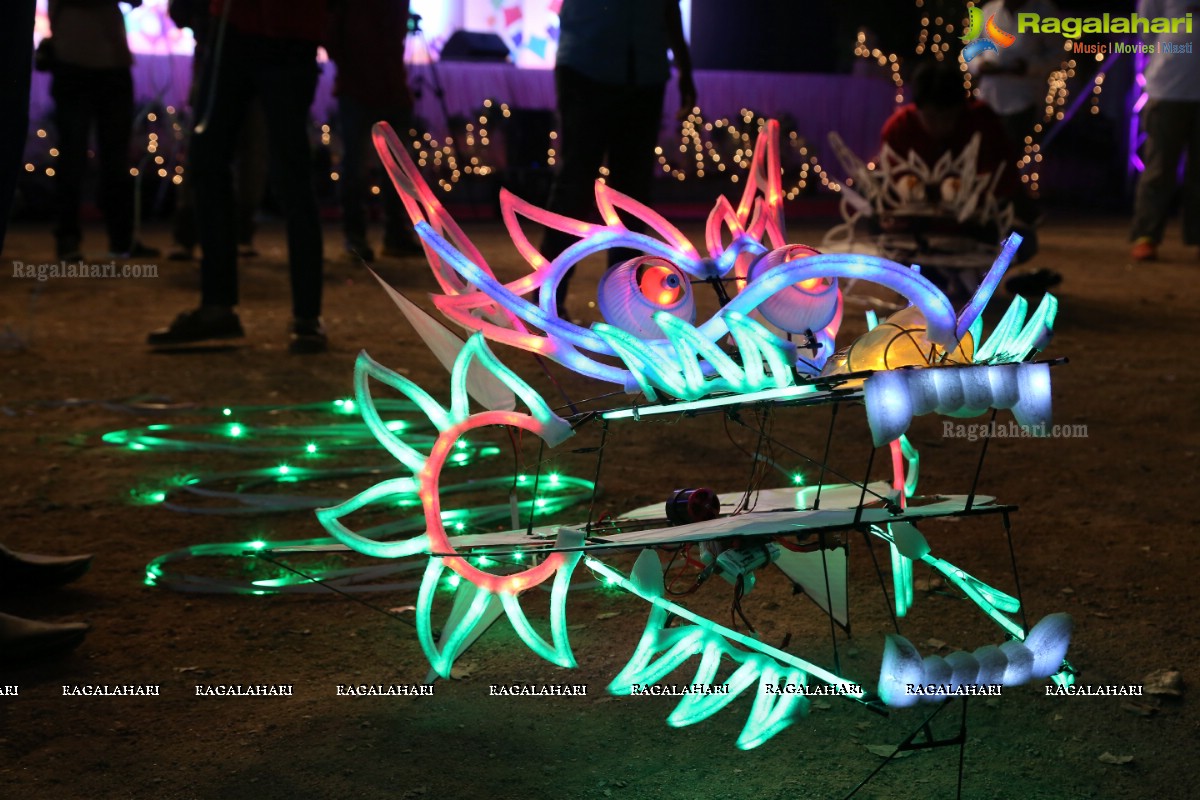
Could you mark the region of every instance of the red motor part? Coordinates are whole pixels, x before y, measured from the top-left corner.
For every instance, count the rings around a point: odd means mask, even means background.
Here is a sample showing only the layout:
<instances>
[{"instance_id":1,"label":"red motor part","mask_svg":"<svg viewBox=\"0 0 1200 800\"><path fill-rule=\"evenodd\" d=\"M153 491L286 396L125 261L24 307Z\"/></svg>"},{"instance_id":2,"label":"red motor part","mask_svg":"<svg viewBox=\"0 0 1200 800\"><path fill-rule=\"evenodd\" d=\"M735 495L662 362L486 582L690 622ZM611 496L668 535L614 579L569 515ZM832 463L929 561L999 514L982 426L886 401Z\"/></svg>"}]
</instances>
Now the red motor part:
<instances>
[{"instance_id":1,"label":"red motor part","mask_svg":"<svg viewBox=\"0 0 1200 800\"><path fill-rule=\"evenodd\" d=\"M717 518L720 513L720 502L716 494L712 489L704 488L678 489L673 492L667 502L665 509L667 518L672 524L679 525L709 520Z\"/></svg>"}]
</instances>

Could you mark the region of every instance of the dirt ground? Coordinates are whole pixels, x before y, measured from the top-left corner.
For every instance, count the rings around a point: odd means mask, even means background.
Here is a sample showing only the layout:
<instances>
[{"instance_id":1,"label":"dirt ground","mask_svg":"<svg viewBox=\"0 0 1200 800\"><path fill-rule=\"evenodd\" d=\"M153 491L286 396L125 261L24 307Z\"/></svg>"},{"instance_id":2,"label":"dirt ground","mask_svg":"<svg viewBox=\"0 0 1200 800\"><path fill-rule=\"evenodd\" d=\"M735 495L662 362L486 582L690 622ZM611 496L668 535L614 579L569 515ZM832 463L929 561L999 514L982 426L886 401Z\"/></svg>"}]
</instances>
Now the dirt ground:
<instances>
[{"instance_id":1,"label":"dirt ground","mask_svg":"<svg viewBox=\"0 0 1200 800\"><path fill-rule=\"evenodd\" d=\"M239 516L181 513L135 502L133 493L177 475L274 466L274 455L131 450L102 443L104 432L161 423L221 423L219 408L328 402L351 394L353 360L360 348L444 398L447 377L364 269L341 258L335 229L326 230L328 355L297 357L286 353L287 294L282 232L269 225L257 241L262 255L242 266L244 347L200 353L153 355L142 346L146 332L195 302L198 267L161 260L156 280L0 280L0 527L0 541L18 550L97 554L92 573L62 592L0 600L2 611L53 621L86 620L94 629L72 657L0 674L20 695L0 697L0 797L9 798L689 798L755 800L842 797L881 762L868 746L897 744L929 710L880 716L849 702L816 703L810 715L754 751L733 747L750 707L745 697L693 728L668 728L669 698L613 698L603 690L632 653L649 609L640 599L615 591L580 591L567 606L578 670L565 672L530 653L502 620L461 658L466 677L437 683L432 697L338 697L336 684L417 684L428 669L410 625L341 595L271 596L188 593L144 585L146 563L159 554L202 543L298 539L322 534L311 512ZM1071 359L1053 370L1055 422L1088 426L1086 438L993 440L979 490L1021 507L1012 520L1021 587L1030 619L1066 610L1076 626L1068 657L1088 685L1141 685L1152 671L1175 668L1193 685L1200 641L1196 610L1199 357L1193 343L1200 314L1200 261L1173 229L1162 262L1134 268L1126 260L1125 219L1056 216L1045 226L1038 264L1063 272L1057 335L1046 354ZM968 704L964 798L1185 798L1199 795L1200 738L1191 696L1049 697L1039 683ZM752 438L710 416L679 424L643 422L614 427L602 479L601 512L660 502L675 488L695 485L740 491L749 475ZM766 574L742 606L765 640L820 662L830 656L827 621L777 574ZM924 653L976 647L1003 639L978 611L919 572L916 602L904 632ZM851 542L852 639L838 634L844 672L873 684L889 619L870 554L858 537ZM996 516L926 526L934 552L1003 589L1013 579L1002 529ZM914 753L889 765L857 798L953 798L959 751L950 747ZM922 492L967 492L980 444L943 438L940 418L917 419L909 436L921 451ZM858 480L870 446L864 415L856 406L841 417L831 462ZM804 452L821 453L827 410L779 412L775 432ZM422 261L381 261L381 274L425 306L434 283ZM503 276L517 275L520 261L496 224L478 222L467 229ZM492 697L488 685L513 682L587 684L587 697ZM53 250L46 229L16 228L4 261L49 262ZM292 684L292 697L224 698L194 696L197 684ZM63 697L64 684L156 684L158 697ZM715 579L686 601L728 625L730 587ZM498 347L500 356L556 403L559 395L530 356ZM565 394L584 399L608 389L553 368ZM121 404L151 397L192 408L159 414L134 414ZM331 455L341 465L388 464L387 452L375 449ZM413 604L417 592L407 589L362 598L383 610ZM246 562L179 565L184 572L245 576ZM591 478L591 456L566 453L550 463L568 473ZM279 489L346 498L366 482ZM589 321L588 279L575 283L570 307ZM792 221L793 240L819 240L822 225ZM935 734L955 733L957 704L934 720ZM544 624L545 599L530 600L530 617ZM667 680L690 683L694 659ZM166 229L154 229L147 242L166 248ZM594 425L571 448L596 444ZM843 337L864 329L861 320L848 318ZM1004 308L998 301L986 315L990 327ZM886 459L878 458L873 477L886 478ZM85 243L99 249L102 235L94 228ZM585 503L560 518L585 518Z\"/></svg>"}]
</instances>

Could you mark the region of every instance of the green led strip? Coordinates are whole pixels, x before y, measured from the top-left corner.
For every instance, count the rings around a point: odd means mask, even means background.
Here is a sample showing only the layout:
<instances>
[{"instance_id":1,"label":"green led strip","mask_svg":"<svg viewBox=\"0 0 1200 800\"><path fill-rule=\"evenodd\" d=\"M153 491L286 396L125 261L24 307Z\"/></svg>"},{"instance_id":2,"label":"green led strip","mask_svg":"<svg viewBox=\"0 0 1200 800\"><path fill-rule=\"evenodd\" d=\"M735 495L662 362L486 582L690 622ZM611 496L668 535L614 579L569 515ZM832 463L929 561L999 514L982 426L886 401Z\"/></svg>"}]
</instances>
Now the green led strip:
<instances>
[{"instance_id":1,"label":"green led strip","mask_svg":"<svg viewBox=\"0 0 1200 800\"><path fill-rule=\"evenodd\" d=\"M630 578L590 556L583 558L586 566L605 580L647 601L654 607L642 636L626 667L609 683L609 692L620 695L633 694L635 684L648 685L656 683L693 655L701 654L701 662L692 685L713 686L722 657L740 665L720 686L729 688L710 694L686 695L667 719L675 728L696 723L710 717L754 684L757 688L750 715L737 741L738 748L749 749L759 746L807 712L808 700L801 692L775 693L769 688L790 685L794 687L806 686L808 677L844 689L843 697L865 702L868 696L853 683L819 666L712 621L665 598L660 563L654 550L643 550ZM670 616L678 616L692 625L665 628Z\"/></svg>"},{"instance_id":2,"label":"green led strip","mask_svg":"<svg viewBox=\"0 0 1200 800\"><path fill-rule=\"evenodd\" d=\"M340 548L337 539L323 537L290 541L258 540L216 544L204 544L180 549L153 559L146 568L145 584L183 591L259 595L319 591L322 582L353 591L382 591L417 587L419 583L392 584L366 583L413 569L411 561L391 561L382 565L341 569L313 568L263 581L240 578L209 578L177 573L178 564L197 558L257 558L260 552L291 548ZM555 474L556 480L542 480L538 487L538 495L517 501L515 510L523 520L532 514L543 515L558 513L591 496L593 484L585 479ZM467 509L446 509L442 515L446 525L457 533L477 532L509 522L514 506L510 501ZM374 539L419 533L424 530L424 517L416 513L360 530L359 534ZM460 492L510 488L514 484L512 478L504 477L466 482L445 487L442 493L448 497ZM477 565L524 568L525 553L515 552L503 556L495 553L473 554L470 560ZM421 508L414 482L408 479L412 492L397 494L405 497L409 508ZM529 492L534 484L530 476L518 476L519 491ZM457 586L456 574L444 583L448 589Z\"/></svg>"},{"instance_id":3,"label":"green led strip","mask_svg":"<svg viewBox=\"0 0 1200 800\"><path fill-rule=\"evenodd\" d=\"M643 406L616 410L603 413L601 417L606 420L633 419L654 415L683 413L709 409L750 404L771 401L785 401L809 397L818 393L818 388L813 385L800 385L759 391L669 404Z\"/></svg>"}]
</instances>

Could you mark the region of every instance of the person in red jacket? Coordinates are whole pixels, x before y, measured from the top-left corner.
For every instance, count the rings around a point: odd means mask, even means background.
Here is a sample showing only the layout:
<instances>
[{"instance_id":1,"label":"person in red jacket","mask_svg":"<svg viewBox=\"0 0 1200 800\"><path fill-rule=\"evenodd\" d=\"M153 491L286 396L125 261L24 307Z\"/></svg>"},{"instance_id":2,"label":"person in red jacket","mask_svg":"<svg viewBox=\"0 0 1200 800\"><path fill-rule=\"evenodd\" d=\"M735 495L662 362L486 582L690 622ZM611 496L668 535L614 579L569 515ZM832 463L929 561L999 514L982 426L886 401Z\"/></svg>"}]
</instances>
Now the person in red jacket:
<instances>
[{"instance_id":1,"label":"person in red jacket","mask_svg":"<svg viewBox=\"0 0 1200 800\"><path fill-rule=\"evenodd\" d=\"M327 337L320 319L322 294L323 244L312 170L308 123L319 72L315 54L324 34L328 12L325 0L212 0L213 38L208 64L203 65L189 171L194 177L200 242L202 250L201 307L180 314L169 327L152 332L147 341L153 347L174 347L215 340L237 339L244 335L234 307L238 304L237 247L232 169L239 134L252 99L260 99L265 116L277 193L285 209L293 313L289 348L292 353L312 353L327 350Z\"/></svg>"},{"instance_id":2,"label":"person in red jacket","mask_svg":"<svg viewBox=\"0 0 1200 800\"><path fill-rule=\"evenodd\" d=\"M1018 155L1007 134L1001 120L986 104L968 97L957 62L924 62L915 71L911 80L912 102L901 107L884 123L881 140L902 159L912 151L930 168L946 154L958 156L977 133L981 139L975 167L979 174L999 175L993 191L1000 203L1012 203L1015 219L1014 227L1025 239L1017 258L1018 262L1027 261L1037 250L1034 220L1037 215L1036 205L1020 180L1017 169Z\"/></svg>"},{"instance_id":3,"label":"person in red jacket","mask_svg":"<svg viewBox=\"0 0 1200 800\"><path fill-rule=\"evenodd\" d=\"M902 157L913 151L931 168L946 152L957 156L977 132L981 137L977 166L980 173L1000 173L996 195L1011 200L1021 195L1021 186L1016 168L1017 154L1010 143L1000 119L985 103L967 98L962 75L956 63L923 63L912 76L912 102L901 107L884 123L881 136L883 142Z\"/></svg>"}]
</instances>

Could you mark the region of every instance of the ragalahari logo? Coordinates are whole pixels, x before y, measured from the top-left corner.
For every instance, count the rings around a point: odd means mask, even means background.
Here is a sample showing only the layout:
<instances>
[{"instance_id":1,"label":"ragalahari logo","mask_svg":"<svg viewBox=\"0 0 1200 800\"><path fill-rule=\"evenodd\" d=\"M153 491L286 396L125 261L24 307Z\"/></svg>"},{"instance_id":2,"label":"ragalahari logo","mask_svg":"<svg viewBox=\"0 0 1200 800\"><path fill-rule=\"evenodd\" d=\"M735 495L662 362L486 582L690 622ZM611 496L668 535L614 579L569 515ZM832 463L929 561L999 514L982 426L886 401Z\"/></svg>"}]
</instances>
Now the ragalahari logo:
<instances>
[{"instance_id":1,"label":"ragalahari logo","mask_svg":"<svg viewBox=\"0 0 1200 800\"><path fill-rule=\"evenodd\" d=\"M989 17L984 25L982 12L979 7L971 6L968 10L968 24L966 33L961 38L965 44L962 54L964 62L968 63L975 57L986 51L997 52L1012 45L1016 37L1000 28L996 23L994 14Z\"/></svg>"}]
</instances>

